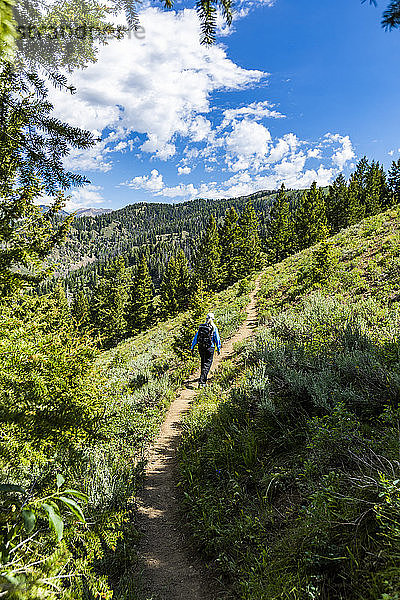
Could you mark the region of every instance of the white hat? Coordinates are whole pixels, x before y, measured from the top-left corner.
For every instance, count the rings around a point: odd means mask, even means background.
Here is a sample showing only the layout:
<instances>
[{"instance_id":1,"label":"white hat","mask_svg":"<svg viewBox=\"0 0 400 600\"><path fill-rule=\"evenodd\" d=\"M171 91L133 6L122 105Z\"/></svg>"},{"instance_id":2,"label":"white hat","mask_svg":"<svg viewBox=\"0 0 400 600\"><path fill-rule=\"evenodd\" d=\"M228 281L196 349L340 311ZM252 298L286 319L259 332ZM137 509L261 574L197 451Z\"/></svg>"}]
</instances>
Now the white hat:
<instances>
[{"instance_id":1,"label":"white hat","mask_svg":"<svg viewBox=\"0 0 400 600\"><path fill-rule=\"evenodd\" d=\"M215 318L215 317L214 313L210 312L211 313L208 313L206 318L212 320L216 319Z\"/></svg>"}]
</instances>

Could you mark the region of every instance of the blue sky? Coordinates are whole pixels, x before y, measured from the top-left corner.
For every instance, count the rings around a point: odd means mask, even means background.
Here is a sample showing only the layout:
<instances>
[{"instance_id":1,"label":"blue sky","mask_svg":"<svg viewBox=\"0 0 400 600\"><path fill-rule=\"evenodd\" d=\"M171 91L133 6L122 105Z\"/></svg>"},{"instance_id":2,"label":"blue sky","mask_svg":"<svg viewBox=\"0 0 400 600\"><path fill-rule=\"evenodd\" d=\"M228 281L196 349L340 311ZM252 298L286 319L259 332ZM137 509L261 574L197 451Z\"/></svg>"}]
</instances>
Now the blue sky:
<instances>
[{"instance_id":1,"label":"blue sky","mask_svg":"<svg viewBox=\"0 0 400 600\"><path fill-rule=\"evenodd\" d=\"M379 26L383 3L374 8L357 0L249 0L238 4L233 27L228 31L222 22L216 45L208 49L199 45L197 16L189 4L176 4L176 11L164 12L150 5L143 5L141 21L145 30L144 38L115 41L100 49L97 63L71 76L78 92L71 98L55 90L50 93L59 117L96 133L103 139L92 151L72 154L67 165L91 179L91 185L73 192L68 208L87 206L117 208L138 201L179 202L198 197L229 197L277 187L283 182L290 187L307 187L314 180L325 186L341 171L348 175L357 159L365 154L389 166L391 161L400 157L400 131L398 113L400 102L400 79L398 75L400 50L400 32L385 33Z\"/></svg>"}]
</instances>

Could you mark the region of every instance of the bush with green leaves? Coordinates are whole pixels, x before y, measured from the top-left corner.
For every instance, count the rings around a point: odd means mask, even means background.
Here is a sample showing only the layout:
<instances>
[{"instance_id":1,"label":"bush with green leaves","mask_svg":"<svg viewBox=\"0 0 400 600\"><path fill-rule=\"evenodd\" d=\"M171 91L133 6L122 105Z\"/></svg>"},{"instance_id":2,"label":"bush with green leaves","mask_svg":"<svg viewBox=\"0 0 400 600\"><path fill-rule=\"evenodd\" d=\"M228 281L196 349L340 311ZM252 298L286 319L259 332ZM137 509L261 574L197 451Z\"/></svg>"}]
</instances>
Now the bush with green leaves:
<instances>
[{"instance_id":1,"label":"bush with green leaves","mask_svg":"<svg viewBox=\"0 0 400 600\"><path fill-rule=\"evenodd\" d=\"M63 539L65 514L85 525L85 518L81 505L82 501L87 503L88 497L84 493L64 486L65 480L61 474L57 474L56 483L56 491L50 491L45 495L38 495L34 487L27 491L19 485L11 484L0 484L1 501L0 524L0 591L12 600L50 597L55 592L61 592L61 582L63 578L71 578L76 574L67 566L71 556L65 546L54 547L53 537L46 532L46 521L53 532L58 543Z\"/></svg>"}]
</instances>

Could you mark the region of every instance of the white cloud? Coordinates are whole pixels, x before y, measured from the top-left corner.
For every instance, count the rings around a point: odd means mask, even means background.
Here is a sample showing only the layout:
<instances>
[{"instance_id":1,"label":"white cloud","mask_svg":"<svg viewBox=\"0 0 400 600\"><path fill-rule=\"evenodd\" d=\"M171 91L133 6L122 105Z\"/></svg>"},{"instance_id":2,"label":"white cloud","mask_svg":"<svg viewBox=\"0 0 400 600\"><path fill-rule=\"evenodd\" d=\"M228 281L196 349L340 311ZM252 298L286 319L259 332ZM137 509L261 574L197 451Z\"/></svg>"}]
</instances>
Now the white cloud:
<instances>
[{"instance_id":1,"label":"white cloud","mask_svg":"<svg viewBox=\"0 0 400 600\"><path fill-rule=\"evenodd\" d=\"M285 115L273 109L274 105L268 101L263 101L261 102L254 102L249 105L238 108L228 109L223 112L223 120L220 128L225 128L237 119L248 118L250 117L259 120L266 118L285 118Z\"/></svg>"},{"instance_id":2,"label":"white cloud","mask_svg":"<svg viewBox=\"0 0 400 600\"><path fill-rule=\"evenodd\" d=\"M228 58L224 47L216 45L209 48L200 45L198 19L195 11L167 12L146 6L140 17L146 32L145 40L129 39L114 41L99 50L99 61L83 71L74 73L72 82L79 91L65 103L65 94L53 89L51 94L58 116L72 124L86 128L104 137L96 147L88 151L73 151L65 164L70 168L108 172L112 167L114 152L132 152L132 158L167 160L176 157L174 166L178 175L188 175L198 163L208 172L230 172L225 181L203 183L197 186L190 184L167 185L158 168L133 178L124 184L133 189L141 189L158 197L185 199L196 197L226 197L253 192L260 189L274 189L283 182L290 187L307 187L315 180L321 185L325 185L356 156L349 136L330 133L315 141L300 140L293 131L276 137L272 135L264 120L285 118L271 102L265 100L228 108L221 112L211 105L212 94L216 91L238 90L261 84L268 74L260 71L243 69ZM80 206L101 203L101 188L87 186L89 197L79 196ZM271 5L270 0L249 0L238 5L238 11L244 13L258 5Z\"/></svg>"},{"instance_id":3,"label":"white cloud","mask_svg":"<svg viewBox=\"0 0 400 600\"><path fill-rule=\"evenodd\" d=\"M199 191L191 184L186 185L184 184L180 184L176 186L169 187L164 183L163 176L155 169L153 169L149 176L138 176L122 184L132 189L142 189L164 197L171 198L181 197L183 198L194 197Z\"/></svg>"},{"instance_id":4,"label":"white cloud","mask_svg":"<svg viewBox=\"0 0 400 600\"><path fill-rule=\"evenodd\" d=\"M192 167L186 166L182 167L178 166L178 175L186 175L190 173L192 169L190 168Z\"/></svg>"},{"instance_id":5,"label":"white cloud","mask_svg":"<svg viewBox=\"0 0 400 600\"><path fill-rule=\"evenodd\" d=\"M321 158L321 149L319 148L316 148L308 150L307 155L308 158Z\"/></svg>"},{"instance_id":6,"label":"white cloud","mask_svg":"<svg viewBox=\"0 0 400 600\"><path fill-rule=\"evenodd\" d=\"M176 153L175 143L178 136L187 137L193 141L204 140L211 130L210 122L202 116L210 110L210 94L216 90L236 90L257 84L267 75L259 70L245 70L227 58L225 49L217 45L207 48L199 44L199 26L196 11L187 9L180 12L166 12L153 8L147 8L139 15L146 32L145 40L130 39L114 40L100 49L97 63L73 74L71 83L76 87L77 93L66 100L65 93L54 89L50 93L58 116L71 124L93 131L113 130L115 142L123 141L134 132L145 136L140 149L165 161ZM93 169L106 170L104 156L106 149L103 143L90 152L87 160L84 153L74 154L69 160L80 168Z\"/></svg>"},{"instance_id":7,"label":"white cloud","mask_svg":"<svg viewBox=\"0 0 400 600\"><path fill-rule=\"evenodd\" d=\"M238 4L236 8L234 19L235 20L246 17L251 11L261 6L270 7L275 4L275 0L239 0Z\"/></svg>"},{"instance_id":8,"label":"white cloud","mask_svg":"<svg viewBox=\"0 0 400 600\"><path fill-rule=\"evenodd\" d=\"M150 176L140 176L134 177L129 183L125 184L134 189L143 189L150 192L157 193L161 191L164 187L163 176L159 173L157 169L152 169Z\"/></svg>"},{"instance_id":9,"label":"white cloud","mask_svg":"<svg viewBox=\"0 0 400 600\"><path fill-rule=\"evenodd\" d=\"M245 169L250 167L250 163L253 158L262 157L268 154L271 141L271 135L268 129L261 124L244 118L242 121L234 122L232 130L225 138L225 143L227 151L231 157L230 164L230 168L236 171Z\"/></svg>"},{"instance_id":10,"label":"white cloud","mask_svg":"<svg viewBox=\"0 0 400 600\"><path fill-rule=\"evenodd\" d=\"M351 140L348 135L346 136L342 136L339 134L333 134L329 133L324 136L328 142L336 142L340 144L340 148L338 148L332 156L332 160L334 164L338 166L341 171L347 162L355 158L355 155Z\"/></svg>"},{"instance_id":11,"label":"white cloud","mask_svg":"<svg viewBox=\"0 0 400 600\"><path fill-rule=\"evenodd\" d=\"M107 155L106 142L103 140L93 147L87 150L82 150L72 149L67 157L64 161L64 166L68 169L82 171L94 170L104 172L109 172L112 168L112 164L110 160L107 160Z\"/></svg>"},{"instance_id":12,"label":"white cloud","mask_svg":"<svg viewBox=\"0 0 400 600\"><path fill-rule=\"evenodd\" d=\"M282 138L278 139L274 146L271 149L269 154L266 159L266 163L273 164L277 163L290 153L294 153L300 145L300 142L296 135L292 133L287 133Z\"/></svg>"},{"instance_id":13,"label":"white cloud","mask_svg":"<svg viewBox=\"0 0 400 600\"><path fill-rule=\"evenodd\" d=\"M173 186L168 186L159 172L155 169L147 176L136 177L124 184L135 189L142 189L152 192L157 196L187 200L195 197L214 198L225 198L248 194L265 189L271 190L277 189L283 182L287 187L301 189L308 188L315 180L319 186L328 186L340 171L339 166L354 158L348 150L339 161L338 155L342 150L348 148L347 137L336 134L328 134L314 143L314 147L309 148L310 142L299 140L295 134L289 133L276 140L272 141L267 129L257 122L244 120L234 124L240 127L228 144L228 138L224 138L226 145L223 150L235 148L236 161L232 166L233 175L219 182L205 182L196 187L192 184ZM321 162L317 167L310 168L308 161L315 162L315 158ZM178 167L178 174L186 172L186 167ZM206 172L213 170L206 166Z\"/></svg>"},{"instance_id":14,"label":"white cloud","mask_svg":"<svg viewBox=\"0 0 400 600\"><path fill-rule=\"evenodd\" d=\"M70 198L67 202L65 208L69 213L79 208L85 208L94 207L99 204L104 205L106 202L101 192L102 192L103 188L97 185L89 184L81 188L75 189L69 194Z\"/></svg>"},{"instance_id":15,"label":"white cloud","mask_svg":"<svg viewBox=\"0 0 400 600\"><path fill-rule=\"evenodd\" d=\"M123 150L127 148L128 147L128 143L124 141L120 141L113 149L113 151L118 152Z\"/></svg>"}]
</instances>

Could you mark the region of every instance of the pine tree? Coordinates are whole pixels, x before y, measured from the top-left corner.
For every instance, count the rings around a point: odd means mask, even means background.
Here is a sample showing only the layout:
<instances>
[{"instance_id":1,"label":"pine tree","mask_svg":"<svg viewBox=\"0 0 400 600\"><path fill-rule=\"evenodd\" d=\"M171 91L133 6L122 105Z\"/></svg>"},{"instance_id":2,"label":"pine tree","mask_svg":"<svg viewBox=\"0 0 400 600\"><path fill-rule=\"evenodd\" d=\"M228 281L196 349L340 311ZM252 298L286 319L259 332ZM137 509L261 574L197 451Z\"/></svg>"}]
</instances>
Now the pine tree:
<instances>
[{"instance_id":1,"label":"pine tree","mask_svg":"<svg viewBox=\"0 0 400 600\"><path fill-rule=\"evenodd\" d=\"M176 297L179 309L180 310L187 309L189 304L192 290L192 278L190 273L187 259L183 250L180 249L177 254L175 259L176 265L177 280L176 291Z\"/></svg>"},{"instance_id":2,"label":"pine tree","mask_svg":"<svg viewBox=\"0 0 400 600\"><path fill-rule=\"evenodd\" d=\"M196 256L196 265L195 270L198 277L204 282L208 289L213 290L218 290L221 284L220 275L221 249L218 230L215 217L211 214L207 228L200 242Z\"/></svg>"},{"instance_id":3,"label":"pine tree","mask_svg":"<svg viewBox=\"0 0 400 600\"><path fill-rule=\"evenodd\" d=\"M71 313L75 323L79 330L84 331L88 328L90 323L89 308L89 302L87 297L84 292L81 290L75 294L71 306Z\"/></svg>"},{"instance_id":4,"label":"pine tree","mask_svg":"<svg viewBox=\"0 0 400 600\"><path fill-rule=\"evenodd\" d=\"M348 190L348 202L346 220L348 226L355 224L362 220L365 216L365 211L364 194L359 181L355 174L352 174L349 181Z\"/></svg>"},{"instance_id":5,"label":"pine tree","mask_svg":"<svg viewBox=\"0 0 400 600\"><path fill-rule=\"evenodd\" d=\"M72 329L72 318L66 294L63 286L61 282L59 282L48 296L49 303L48 308L48 312L46 315L46 320L51 330L57 330L61 331L63 329L71 331Z\"/></svg>"},{"instance_id":6,"label":"pine tree","mask_svg":"<svg viewBox=\"0 0 400 600\"><path fill-rule=\"evenodd\" d=\"M91 299L90 306L90 315L95 331L101 338L102 342L105 347L110 347L116 344L126 336L127 330L127 325L125 316L128 297L128 292L130 281L130 277L126 269L125 262L122 257L118 257L111 262L105 270L103 278L101 277Z\"/></svg>"},{"instance_id":7,"label":"pine tree","mask_svg":"<svg viewBox=\"0 0 400 600\"><path fill-rule=\"evenodd\" d=\"M302 268L298 274L298 282L303 288L306 287L317 284L322 285L327 283L331 278L335 270L337 263L337 259L330 240L324 239L313 249L309 264Z\"/></svg>"},{"instance_id":8,"label":"pine tree","mask_svg":"<svg viewBox=\"0 0 400 600\"><path fill-rule=\"evenodd\" d=\"M348 199L347 222L348 226L354 224L366 217L366 199L368 175L370 171L370 166L367 157L364 156L357 164L354 173L350 176L348 188Z\"/></svg>"},{"instance_id":9,"label":"pine tree","mask_svg":"<svg viewBox=\"0 0 400 600\"><path fill-rule=\"evenodd\" d=\"M60 241L65 238L71 219L63 221L53 219L64 203L63 190L86 182L85 178L65 170L63 161L71 148L87 149L94 143L94 137L89 133L62 123L51 115L52 107L47 98L47 91L43 82L35 74L25 75L7 64L0 72L0 293L7 294L19 287L33 284L44 278L47 272L42 266L42 261ZM50 210L45 214L37 205L44 194L55 198Z\"/></svg>"},{"instance_id":10,"label":"pine tree","mask_svg":"<svg viewBox=\"0 0 400 600\"><path fill-rule=\"evenodd\" d=\"M240 242L240 232L238 220L238 215L235 209L232 207L226 211L224 222L220 230L221 256L221 276L223 288L231 285L239 279L239 264Z\"/></svg>"},{"instance_id":11,"label":"pine tree","mask_svg":"<svg viewBox=\"0 0 400 600\"><path fill-rule=\"evenodd\" d=\"M400 203L400 159L396 160L398 161L393 161L390 169L388 173L389 195L389 205Z\"/></svg>"},{"instance_id":12,"label":"pine tree","mask_svg":"<svg viewBox=\"0 0 400 600\"><path fill-rule=\"evenodd\" d=\"M383 168L378 162L372 161L367 173L365 184L365 215L370 216L374 215L381 211L383 207L387 204L387 193L386 176Z\"/></svg>"},{"instance_id":13,"label":"pine tree","mask_svg":"<svg viewBox=\"0 0 400 600\"><path fill-rule=\"evenodd\" d=\"M329 186L329 191L326 200L326 208L328 221L331 231L336 233L341 229L347 227L348 207L348 194L347 183L342 173L335 180L332 185Z\"/></svg>"},{"instance_id":14,"label":"pine tree","mask_svg":"<svg viewBox=\"0 0 400 600\"><path fill-rule=\"evenodd\" d=\"M13 17L13 10L14 2L10 0L0 0L0 59L1 61L13 59L15 50L15 41L17 37L16 24Z\"/></svg>"},{"instance_id":15,"label":"pine tree","mask_svg":"<svg viewBox=\"0 0 400 600\"><path fill-rule=\"evenodd\" d=\"M295 246L294 232L291 212L289 200L284 184L282 184L279 193L271 207L270 216L270 220L268 226L268 239L267 243L269 252L269 258L272 263L281 261L293 251Z\"/></svg>"},{"instance_id":16,"label":"pine tree","mask_svg":"<svg viewBox=\"0 0 400 600\"><path fill-rule=\"evenodd\" d=\"M314 181L309 191L305 191L302 195L296 210L295 227L297 231L298 247L299 250L309 247L326 238L329 232L327 220L324 196L320 187L319 189Z\"/></svg>"},{"instance_id":17,"label":"pine tree","mask_svg":"<svg viewBox=\"0 0 400 600\"><path fill-rule=\"evenodd\" d=\"M239 253L238 276L242 278L253 272L260 265L261 249L261 243L258 231L259 225L256 213L252 204L248 202L238 221L239 225Z\"/></svg>"},{"instance_id":18,"label":"pine tree","mask_svg":"<svg viewBox=\"0 0 400 600\"><path fill-rule=\"evenodd\" d=\"M176 314L179 310L179 304L177 296L178 280L177 264L176 263L175 257L171 257L166 267L160 289L160 313L163 318Z\"/></svg>"},{"instance_id":19,"label":"pine tree","mask_svg":"<svg viewBox=\"0 0 400 600\"><path fill-rule=\"evenodd\" d=\"M138 266L133 282L130 288L128 301L126 307L126 318L128 329L128 334L132 335L147 328L150 324L153 316L152 303L154 293L152 280L149 271L146 256L143 254Z\"/></svg>"}]
</instances>

